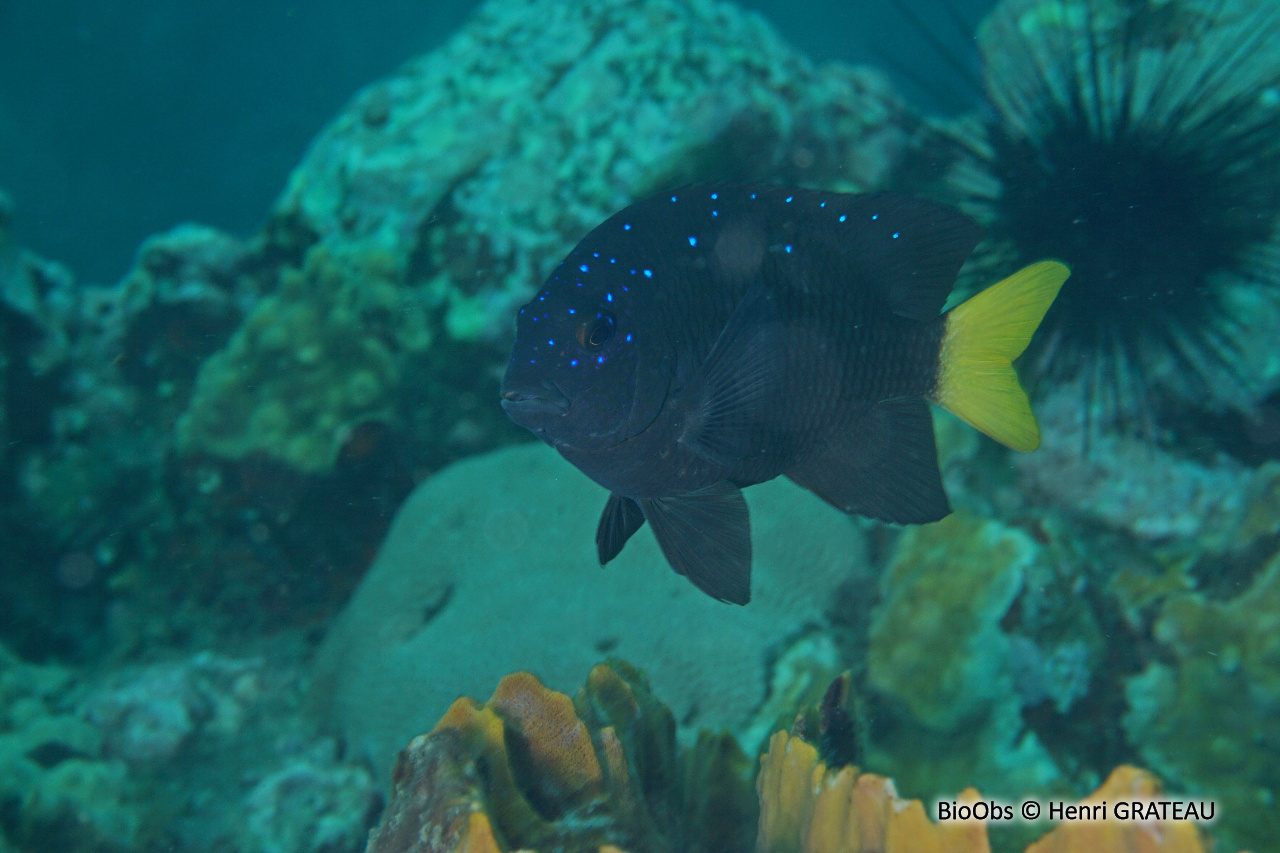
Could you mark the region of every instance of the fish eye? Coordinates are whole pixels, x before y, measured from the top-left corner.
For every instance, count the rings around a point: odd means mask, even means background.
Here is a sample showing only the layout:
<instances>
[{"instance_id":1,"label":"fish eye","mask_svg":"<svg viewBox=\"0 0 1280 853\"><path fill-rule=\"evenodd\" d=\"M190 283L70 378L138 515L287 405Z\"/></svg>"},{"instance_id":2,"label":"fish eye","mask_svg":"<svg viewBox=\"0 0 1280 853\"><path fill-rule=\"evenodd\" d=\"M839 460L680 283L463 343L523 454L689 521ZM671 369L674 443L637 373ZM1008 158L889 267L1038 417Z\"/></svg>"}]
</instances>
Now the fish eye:
<instances>
[{"instance_id":1,"label":"fish eye","mask_svg":"<svg viewBox=\"0 0 1280 853\"><path fill-rule=\"evenodd\" d=\"M597 316L582 323L577 329L576 336L579 343L585 348L592 351L597 350L613 337L616 329L616 321L613 315L608 312L600 312Z\"/></svg>"}]
</instances>

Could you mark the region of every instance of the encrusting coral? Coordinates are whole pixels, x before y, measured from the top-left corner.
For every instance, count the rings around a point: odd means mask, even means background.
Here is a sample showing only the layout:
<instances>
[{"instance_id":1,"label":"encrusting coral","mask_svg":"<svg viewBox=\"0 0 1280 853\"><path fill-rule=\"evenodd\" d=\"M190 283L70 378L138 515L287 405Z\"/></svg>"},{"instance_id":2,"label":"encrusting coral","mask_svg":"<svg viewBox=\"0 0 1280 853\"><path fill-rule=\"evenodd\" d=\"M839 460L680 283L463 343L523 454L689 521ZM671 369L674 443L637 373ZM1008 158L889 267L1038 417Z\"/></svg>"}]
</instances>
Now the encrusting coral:
<instances>
[{"instance_id":1,"label":"encrusting coral","mask_svg":"<svg viewBox=\"0 0 1280 853\"><path fill-rule=\"evenodd\" d=\"M397 261L387 251L342 247L317 246L308 253L302 270L284 272L279 291L259 303L227 345L201 368L189 409L177 423L178 447L185 452L203 451L234 459L258 451L303 471L314 472L331 468L350 432L363 421L390 421L395 415L394 391L401 377L397 354L423 351L430 343L424 310L407 292L397 289Z\"/></svg>"},{"instance_id":2,"label":"encrusting coral","mask_svg":"<svg viewBox=\"0 0 1280 853\"><path fill-rule=\"evenodd\" d=\"M1274 844L1280 829L1280 817L1273 806L1280 755L1280 607L1280 553L1265 562L1243 594L1226 601L1215 601L1199 591L1168 596L1153 627L1154 639L1164 645L1169 663L1155 662L1128 681L1126 692L1130 710L1124 720L1126 732L1144 760L1164 776L1214 796L1222 813L1218 829L1237 843L1263 849Z\"/></svg>"},{"instance_id":3,"label":"encrusting coral","mask_svg":"<svg viewBox=\"0 0 1280 853\"><path fill-rule=\"evenodd\" d=\"M848 675L836 680L819 709L802 710L791 733L776 731L761 758L754 785L759 805L752 801L749 762L729 736L703 734L694 746L677 756L671 714L648 693L643 675L619 660L596 666L575 700L546 688L528 672L506 676L486 705L459 698L431 732L415 738L402 753L394 771L394 796L370 840L367 853L497 853L538 850L571 853L745 853L752 848L758 853L990 853L985 820L931 822L921 801L900 798L892 781L840 761L826 739L841 718L838 710L847 701ZM1109 812L1106 820L1064 823L1030 846L1025 853L1203 853L1206 847L1194 822L1116 820ZM1161 794L1157 780L1144 771L1122 765L1084 802L1150 800ZM814 747L803 734L815 714L821 721L824 746ZM955 802L976 805L982 796L970 787Z\"/></svg>"},{"instance_id":4,"label":"encrusting coral","mask_svg":"<svg viewBox=\"0 0 1280 853\"><path fill-rule=\"evenodd\" d=\"M1018 528L962 510L940 522L906 531L881 579L881 599L870 617L867 687L895 721L874 746L885 766L899 782L916 790L934 792L975 784L1003 797L1042 790L1058 781L1061 771L1035 731L1022 725L1021 708L1050 696L1065 708L1083 691L1098 646L1090 616L1058 589L1071 583L1042 545ZM1038 612L1053 609L1052 621L1070 625L1067 632L1041 625Z\"/></svg>"}]
</instances>

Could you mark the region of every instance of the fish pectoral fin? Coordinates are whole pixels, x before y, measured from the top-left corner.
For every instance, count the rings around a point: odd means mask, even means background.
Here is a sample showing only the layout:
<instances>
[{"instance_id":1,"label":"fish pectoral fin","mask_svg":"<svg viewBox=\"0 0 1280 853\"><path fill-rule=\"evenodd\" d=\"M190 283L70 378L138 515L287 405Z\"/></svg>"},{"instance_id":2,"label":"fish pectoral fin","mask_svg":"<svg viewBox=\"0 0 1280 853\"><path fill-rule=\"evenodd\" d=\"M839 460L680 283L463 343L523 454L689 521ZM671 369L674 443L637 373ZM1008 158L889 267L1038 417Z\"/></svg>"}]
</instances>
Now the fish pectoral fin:
<instances>
[{"instance_id":1,"label":"fish pectoral fin","mask_svg":"<svg viewBox=\"0 0 1280 853\"><path fill-rule=\"evenodd\" d=\"M726 480L708 487L680 496L639 500L639 505L671 567L716 600L742 605L749 603L752 554L748 508L739 488Z\"/></svg>"},{"instance_id":2,"label":"fish pectoral fin","mask_svg":"<svg viewBox=\"0 0 1280 853\"><path fill-rule=\"evenodd\" d=\"M941 480L931 417L926 402L912 397L878 402L858 423L855 428L841 435L822 452L785 473L788 477L842 511L893 523L914 524L938 521L951 511Z\"/></svg>"},{"instance_id":3,"label":"fish pectoral fin","mask_svg":"<svg viewBox=\"0 0 1280 853\"><path fill-rule=\"evenodd\" d=\"M610 495L600 519L596 534L596 543L599 560L602 566L606 564L618 555L631 536L643 526L645 518L638 504L630 498L615 493Z\"/></svg>"},{"instance_id":4,"label":"fish pectoral fin","mask_svg":"<svg viewBox=\"0 0 1280 853\"><path fill-rule=\"evenodd\" d=\"M686 392L688 413L685 427L678 439L680 443L714 464L729 466L766 447L772 431L768 426L778 410L784 388L785 347L783 327L773 302L761 289L747 294L732 315Z\"/></svg>"}]
</instances>

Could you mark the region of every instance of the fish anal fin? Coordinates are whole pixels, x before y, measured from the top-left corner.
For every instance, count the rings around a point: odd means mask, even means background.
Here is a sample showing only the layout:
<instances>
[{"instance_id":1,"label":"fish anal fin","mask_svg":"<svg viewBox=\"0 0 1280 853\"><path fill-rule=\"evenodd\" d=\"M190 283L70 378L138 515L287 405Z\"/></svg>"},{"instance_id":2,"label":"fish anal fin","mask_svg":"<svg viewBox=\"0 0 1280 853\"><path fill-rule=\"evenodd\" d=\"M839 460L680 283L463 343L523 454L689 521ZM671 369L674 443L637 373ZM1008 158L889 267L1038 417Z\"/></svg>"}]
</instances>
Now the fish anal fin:
<instances>
[{"instance_id":1,"label":"fish anal fin","mask_svg":"<svg viewBox=\"0 0 1280 853\"><path fill-rule=\"evenodd\" d=\"M787 476L842 511L893 523L916 524L940 520L951 511L941 480L931 417L926 402L915 398L900 398L877 403L853 429L839 436L820 453L788 471Z\"/></svg>"},{"instance_id":2,"label":"fish anal fin","mask_svg":"<svg viewBox=\"0 0 1280 853\"><path fill-rule=\"evenodd\" d=\"M671 567L716 600L742 605L749 603L752 553L748 508L740 490L730 482L723 481L705 488L678 496L638 500L639 505Z\"/></svg>"},{"instance_id":3,"label":"fish anal fin","mask_svg":"<svg viewBox=\"0 0 1280 853\"><path fill-rule=\"evenodd\" d=\"M605 565L618 555L631 536L643 526L645 519L639 505L630 498L615 493L610 495L600 518L596 535L597 552L601 565Z\"/></svg>"}]
</instances>

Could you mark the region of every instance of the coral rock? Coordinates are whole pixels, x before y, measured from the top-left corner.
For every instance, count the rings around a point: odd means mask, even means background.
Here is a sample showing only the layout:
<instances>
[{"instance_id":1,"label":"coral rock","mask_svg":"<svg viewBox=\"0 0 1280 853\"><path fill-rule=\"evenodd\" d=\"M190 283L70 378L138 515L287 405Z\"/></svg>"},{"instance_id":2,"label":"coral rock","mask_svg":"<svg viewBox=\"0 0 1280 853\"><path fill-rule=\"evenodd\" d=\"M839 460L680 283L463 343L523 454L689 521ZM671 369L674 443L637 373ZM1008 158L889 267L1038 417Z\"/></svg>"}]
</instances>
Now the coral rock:
<instances>
[{"instance_id":1,"label":"coral rock","mask_svg":"<svg viewBox=\"0 0 1280 853\"><path fill-rule=\"evenodd\" d=\"M190 405L177 424L178 447L185 452L201 452L237 460L257 451L307 473L331 470L346 439L361 422L393 420L395 414L394 392L400 380L399 355L425 350L430 341L422 309L397 288L396 260L383 250L346 246L331 249L322 245L309 252L302 270L285 272L279 292L261 301L226 346L201 367Z\"/></svg>"},{"instance_id":2,"label":"coral rock","mask_svg":"<svg viewBox=\"0 0 1280 853\"><path fill-rule=\"evenodd\" d=\"M244 849L273 853L343 853L356 849L363 840L379 799L371 777L364 768L296 758L258 782L245 798Z\"/></svg>"},{"instance_id":3,"label":"coral rock","mask_svg":"<svg viewBox=\"0 0 1280 853\"><path fill-rule=\"evenodd\" d=\"M692 179L731 175L868 184L882 179L907 138L898 121L906 111L876 73L834 67L818 71L781 41L762 18L723 3L700 0L617 0L585 3L489 1L446 45L360 92L346 110L316 139L277 205L275 230L314 239L365 242L419 262L431 296L444 308L446 333L457 340L506 336L515 308L577 239L613 211L648 192Z\"/></svg>"},{"instance_id":4,"label":"coral rock","mask_svg":"<svg viewBox=\"0 0 1280 853\"><path fill-rule=\"evenodd\" d=\"M232 660L202 652L184 663L156 665L132 674L122 683L94 694L86 703L85 716L103 732L106 752L130 762L155 762L171 759L197 729L224 734L234 734L240 727L246 708L256 700L258 663Z\"/></svg>"},{"instance_id":5,"label":"coral rock","mask_svg":"<svg viewBox=\"0 0 1280 853\"><path fill-rule=\"evenodd\" d=\"M1177 781L1216 800L1222 813L1216 830L1233 842L1263 850L1280 836L1280 818L1273 805L1279 791L1275 769L1280 756L1280 566L1279 553L1265 563L1244 593L1228 601L1213 601L1198 591L1168 597L1154 626L1154 638L1164 644L1172 663L1154 663L1128 681L1126 693L1130 710L1123 720L1126 733L1145 761L1167 779Z\"/></svg>"},{"instance_id":6,"label":"coral rock","mask_svg":"<svg viewBox=\"0 0 1280 853\"><path fill-rule=\"evenodd\" d=\"M1173 557L1231 554L1246 551L1257 541L1280 533L1280 465L1272 461L1253 470L1221 453L1206 462L1190 459L1136 438L1110 433L1091 436L1087 455L1080 452L1086 440L1084 416L1079 409L1079 390L1068 387L1051 394L1037 407L1044 441L1038 453L1020 455L1014 460L1025 492L1064 509L1099 528L1123 531L1141 543Z\"/></svg>"},{"instance_id":7,"label":"coral rock","mask_svg":"<svg viewBox=\"0 0 1280 853\"><path fill-rule=\"evenodd\" d=\"M504 677L490 701L481 707L467 698L457 700L431 733L415 738L401 754L395 768L393 799L369 842L369 853L497 853L516 849L665 851L672 849L667 839L683 838L692 843L706 835L696 827L682 834L683 810L674 769L674 724L667 710L649 696L643 676L620 661L595 667L576 701L548 689L527 672ZM712 787L744 787L744 774L729 772L714 780ZM732 814L741 823L751 815ZM746 759L737 753L739 770Z\"/></svg>"}]
</instances>

